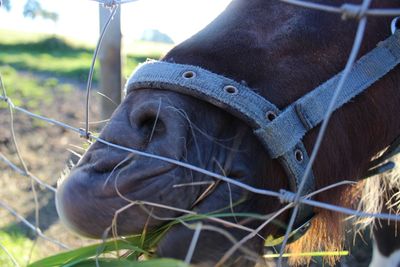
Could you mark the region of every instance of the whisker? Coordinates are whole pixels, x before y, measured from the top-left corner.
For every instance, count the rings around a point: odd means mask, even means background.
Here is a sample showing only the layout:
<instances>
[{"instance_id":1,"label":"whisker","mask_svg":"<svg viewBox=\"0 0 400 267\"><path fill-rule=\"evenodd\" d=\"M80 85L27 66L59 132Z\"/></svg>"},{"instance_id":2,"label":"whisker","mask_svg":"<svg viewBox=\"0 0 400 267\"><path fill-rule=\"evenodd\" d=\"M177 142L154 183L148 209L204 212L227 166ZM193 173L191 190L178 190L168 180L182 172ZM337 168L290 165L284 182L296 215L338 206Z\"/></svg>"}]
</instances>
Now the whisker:
<instances>
[{"instance_id":1,"label":"whisker","mask_svg":"<svg viewBox=\"0 0 400 267\"><path fill-rule=\"evenodd\" d=\"M111 172L107 177L103 184L103 190L104 190L106 185L107 185L108 182L111 178L114 173L114 172L116 169L127 161L131 159L134 155L135 154L129 154L129 155L115 166ZM125 169L126 168L122 168L119 173L121 172L121 171ZM117 179L119 174L118 174L116 178L117 181Z\"/></svg>"},{"instance_id":2,"label":"whisker","mask_svg":"<svg viewBox=\"0 0 400 267\"><path fill-rule=\"evenodd\" d=\"M216 183L212 181L200 181L198 182L194 182L178 184L175 184L171 187L176 188L177 188L189 186L195 186L208 185Z\"/></svg>"},{"instance_id":3,"label":"whisker","mask_svg":"<svg viewBox=\"0 0 400 267\"><path fill-rule=\"evenodd\" d=\"M191 207L192 208L196 206L198 204L213 192L220 182L219 180L212 182L204 191L194 202Z\"/></svg>"},{"instance_id":4,"label":"whisker","mask_svg":"<svg viewBox=\"0 0 400 267\"><path fill-rule=\"evenodd\" d=\"M232 193L230 183L227 183L229 194L229 201L230 209L232 213L233 215L234 213L233 204ZM223 175L226 176L227 176L226 171L225 173L224 167L223 169L221 165L215 158L214 161L220 169ZM236 217L237 216L233 216L236 223L238 223L238 221Z\"/></svg>"},{"instance_id":5,"label":"whisker","mask_svg":"<svg viewBox=\"0 0 400 267\"><path fill-rule=\"evenodd\" d=\"M159 104L155 120L153 126L149 139L148 143L150 143L152 139L156 128L157 122L159 118L161 106L162 105L162 101L160 97L159 102Z\"/></svg>"},{"instance_id":6,"label":"whisker","mask_svg":"<svg viewBox=\"0 0 400 267\"><path fill-rule=\"evenodd\" d=\"M84 148L83 147L71 144L68 145L71 146L73 148L75 148L84 151L82 152L86 152L88 150Z\"/></svg>"},{"instance_id":7,"label":"whisker","mask_svg":"<svg viewBox=\"0 0 400 267\"><path fill-rule=\"evenodd\" d=\"M109 97L103 93L98 91L96 93L101 96L105 98L115 105L116 106L118 106L118 104Z\"/></svg>"},{"instance_id":8,"label":"whisker","mask_svg":"<svg viewBox=\"0 0 400 267\"><path fill-rule=\"evenodd\" d=\"M227 149L232 149L232 148L221 143L224 142L228 142L236 138L238 136L236 135L235 135L229 138L219 138L215 136L212 136L208 134L190 120L189 117L185 111L181 109L175 107L171 105L169 106L167 106L167 108L171 108L173 109L179 114L188 122L190 127L197 131L207 139L215 143L221 147ZM240 150L236 152L241 152Z\"/></svg>"},{"instance_id":9,"label":"whisker","mask_svg":"<svg viewBox=\"0 0 400 267\"><path fill-rule=\"evenodd\" d=\"M142 208L150 214L144 206L145 205L153 207L161 208L169 210L176 211L180 213L192 215L203 215L196 212L167 205L147 201L137 200L132 200L124 196L119 190L117 186L115 188L119 197L130 203L116 211L114 217L123 211L135 205L137 205ZM209 216L203 214L207 220L213 221L229 227L240 229L248 232L252 232L254 230L245 226L227 221L219 218ZM179 220L179 217L173 218L165 218L159 217L153 214L152 213L152 217L158 220L163 220L170 221L175 219Z\"/></svg>"},{"instance_id":10,"label":"whisker","mask_svg":"<svg viewBox=\"0 0 400 267\"><path fill-rule=\"evenodd\" d=\"M106 120L92 121L88 123L91 125L93 125L105 123L110 121L110 119L104 119ZM87 122L80 122L80 124L84 124Z\"/></svg>"},{"instance_id":11,"label":"whisker","mask_svg":"<svg viewBox=\"0 0 400 267\"><path fill-rule=\"evenodd\" d=\"M68 151L79 158L80 159L84 156L71 149L67 149L67 151Z\"/></svg>"}]
</instances>

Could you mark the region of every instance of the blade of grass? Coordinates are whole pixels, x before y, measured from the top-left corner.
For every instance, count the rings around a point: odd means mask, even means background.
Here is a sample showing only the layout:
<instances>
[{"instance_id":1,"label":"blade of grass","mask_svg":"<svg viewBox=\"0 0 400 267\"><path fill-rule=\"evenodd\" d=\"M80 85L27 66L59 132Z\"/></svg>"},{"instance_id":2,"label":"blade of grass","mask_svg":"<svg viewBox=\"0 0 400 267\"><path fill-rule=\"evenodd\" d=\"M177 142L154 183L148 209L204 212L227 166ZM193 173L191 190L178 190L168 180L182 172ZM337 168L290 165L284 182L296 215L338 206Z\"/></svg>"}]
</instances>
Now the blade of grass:
<instances>
[{"instance_id":1,"label":"blade of grass","mask_svg":"<svg viewBox=\"0 0 400 267\"><path fill-rule=\"evenodd\" d=\"M189 267L181 261L172 259L164 259L155 259L144 261L132 261L124 259L98 259L99 265L102 267ZM74 265L68 267L93 267L97 265L94 259L89 259L84 261L83 261Z\"/></svg>"},{"instance_id":2,"label":"blade of grass","mask_svg":"<svg viewBox=\"0 0 400 267\"><path fill-rule=\"evenodd\" d=\"M332 252L326 251L322 251L320 252L312 252L292 253L285 253L281 256L284 257L316 257L335 256L345 256L349 255L349 252L347 251L330 251ZM279 258L280 256L280 254L266 254L262 256L265 258Z\"/></svg>"},{"instance_id":3,"label":"blade of grass","mask_svg":"<svg viewBox=\"0 0 400 267\"><path fill-rule=\"evenodd\" d=\"M113 240L107 242L103 244L97 244L65 252L58 254L52 256L38 261L29 265L29 267L46 267L66 265L70 263L88 259L97 255L99 246L103 246L102 253L112 252L116 250L127 249L134 251L138 251L142 253L147 254L146 250L134 245L139 241L131 242L135 241L132 237L128 242L124 240L119 240L116 242ZM139 239L139 237L134 238Z\"/></svg>"}]
</instances>

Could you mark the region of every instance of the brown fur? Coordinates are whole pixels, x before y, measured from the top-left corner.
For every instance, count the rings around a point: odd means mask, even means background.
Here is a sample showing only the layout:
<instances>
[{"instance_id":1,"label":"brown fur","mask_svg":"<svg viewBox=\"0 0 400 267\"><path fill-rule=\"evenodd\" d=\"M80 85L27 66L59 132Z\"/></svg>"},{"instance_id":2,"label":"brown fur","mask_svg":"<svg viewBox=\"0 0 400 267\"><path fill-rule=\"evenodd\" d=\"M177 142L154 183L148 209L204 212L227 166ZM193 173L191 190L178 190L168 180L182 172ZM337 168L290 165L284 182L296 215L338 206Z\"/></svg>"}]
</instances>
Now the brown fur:
<instances>
[{"instance_id":1,"label":"brown fur","mask_svg":"<svg viewBox=\"0 0 400 267\"><path fill-rule=\"evenodd\" d=\"M322 210L316 210L317 216L312 221L310 228L303 237L288 246L288 251L295 254L303 252L316 252L320 251L335 252L342 251L344 243L344 224L343 222L346 218L346 216L332 211L320 209ZM341 196L339 200L331 203L343 207L354 208L358 202L358 197L360 194L360 188L358 184L354 186L347 186L336 192ZM295 265L309 264L312 257L291 257L289 261L290 264ZM323 261L333 266L340 258L339 256L325 256Z\"/></svg>"},{"instance_id":2,"label":"brown fur","mask_svg":"<svg viewBox=\"0 0 400 267\"><path fill-rule=\"evenodd\" d=\"M357 24L355 20L344 21L336 14L299 8L278 1L258 0L234 0L223 13L207 27L169 52L162 60L183 64L196 65L246 84L280 108L284 108L343 69L351 49ZM219 173L221 168L215 168L215 160L223 167L228 155L232 154L232 163L226 173L234 178L251 185L277 191L282 188L288 188L288 179L280 164L275 160L271 160L255 138L250 128L242 122L218 108L185 95L145 88L138 92L130 93L115 113L101 135L104 139L124 146L136 148L172 158L177 158ZM368 168L371 159L400 135L400 97L399 93L400 71L398 67L349 103L334 112L313 168L317 189L345 180L359 181ZM119 198L112 198L114 188L108 186L104 189L102 181L122 158L127 156L96 142L62 185L57 199L67 218L78 231L94 236L100 236L109 224L114 212L126 203ZM132 197L139 197L189 210L202 191L200 187L192 187L190 193L185 189L170 189L170 183L202 181L208 177L177 168L157 179L143 179L150 171L159 169L160 162L146 161L139 157L127 166L120 181L126 181L123 190ZM341 250L343 242L342 215L324 210L315 210L317 214L308 233L290 247L291 252L330 251ZM236 187L228 188L225 183L220 183L211 194L194 207L197 212L207 213L230 206L229 197L233 195L234 201L246 199L234 208L236 212L250 212L268 214L282 207L278 200L245 192ZM193 259L194 263L217 262L231 246L225 238L204 230L199 239L197 249ZM193 233L182 225L175 225L160 243L157 253L161 256L184 258ZM359 188L376 188L369 181L356 186L336 188L318 195L315 200L356 208ZM390 34L390 18L369 18L360 55L369 51ZM140 232L148 216L136 206L123 213L118 226L122 233ZM147 143L145 127L150 130L160 102L163 103L158 121L166 127ZM224 146L197 133L188 134L189 124L175 110L183 110L192 124L217 140L224 140ZM308 133L303 140L307 151L311 154L319 127ZM237 153L232 153L232 137L243 128L244 133ZM262 238L254 238L245 245L252 250L262 253ZM374 1L374 7L400 7L399 1L394 0ZM365 210L379 212L379 189L374 193L363 193L372 196L376 204ZM246 233L232 228L225 229L239 241ZM176 217L175 211L157 210L159 217ZM323 3L338 6L344 1L330 0ZM274 233L275 227L268 226L261 234ZM309 262L307 258L292 259L292 263ZM150 227L160 226L158 220L150 220ZM232 262L244 257L239 253L232 256ZM326 262L333 263L338 257L329 257ZM252 221L247 227L258 227L257 223ZM240 266L251 266L249 262L243 261ZM288 213L281 216L286 220ZM166 108L173 105L174 110Z\"/></svg>"}]
</instances>

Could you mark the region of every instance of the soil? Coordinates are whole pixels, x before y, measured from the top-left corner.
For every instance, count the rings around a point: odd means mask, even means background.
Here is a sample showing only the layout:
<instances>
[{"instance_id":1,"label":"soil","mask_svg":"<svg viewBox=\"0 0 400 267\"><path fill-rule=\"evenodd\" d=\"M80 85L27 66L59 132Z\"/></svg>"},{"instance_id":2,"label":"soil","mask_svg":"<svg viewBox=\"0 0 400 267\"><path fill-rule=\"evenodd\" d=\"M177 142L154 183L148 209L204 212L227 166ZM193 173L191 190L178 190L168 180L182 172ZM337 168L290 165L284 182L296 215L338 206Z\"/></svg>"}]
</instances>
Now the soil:
<instances>
[{"instance_id":1,"label":"soil","mask_svg":"<svg viewBox=\"0 0 400 267\"><path fill-rule=\"evenodd\" d=\"M31 173L50 185L56 188L57 181L63 174L67 167L80 158L70 151L81 154L85 151L81 147L87 146L86 141L77 134L56 126L31 118L20 112L14 110L14 126L17 143L22 157ZM16 211L30 222L35 225L35 201L30 179L15 172L0 159L0 200ZM39 227L44 234L65 244L70 247L78 247L91 241L75 235L62 225L59 221L55 207L54 193L43 186L35 184L38 199ZM85 92L81 90L75 90L68 93L57 93L51 92L53 99L51 104L43 104L34 112L38 114L58 120L78 128L83 128L85 100ZM0 152L9 160L21 168L11 133L9 109L0 108ZM16 231L35 239L35 233L6 210L0 207L0 229L4 231ZM36 246L42 256L50 255L61 250L57 245L39 238ZM93 94L91 109L91 121L98 121L98 104L99 100L97 94ZM74 82L62 81L76 88L84 88L84 85L78 85ZM30 75L25 72L20 75Z\"/></svg>"}]
</instances>

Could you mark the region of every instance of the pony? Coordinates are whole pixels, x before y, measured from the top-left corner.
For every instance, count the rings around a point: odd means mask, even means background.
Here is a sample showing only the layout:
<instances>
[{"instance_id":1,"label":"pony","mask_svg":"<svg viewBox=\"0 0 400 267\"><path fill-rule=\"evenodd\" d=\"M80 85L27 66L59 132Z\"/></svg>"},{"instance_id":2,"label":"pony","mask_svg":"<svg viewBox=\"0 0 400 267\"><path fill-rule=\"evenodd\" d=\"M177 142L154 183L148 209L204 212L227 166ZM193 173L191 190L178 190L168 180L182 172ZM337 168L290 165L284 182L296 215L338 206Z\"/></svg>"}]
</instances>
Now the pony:
<instances>
[{"instance_id":1,"label":"pony","mask_svg":"<svg viewBox=\"0 0 400 267\"><path fill-rule=\"evenodd\" d=\"M100 238L111 225L116 212L130 203L137 202L118 214L116 229L121 236L153 230L188 210L197 214L232 213L223 223L205 219L191 260L192 264L200 266L252 266L261 262L266 237L278 238L284 235L291 216L291 209L283 209L284 205L278 198L254 193L234 183L218 180L209 175L176 164L118 149L97 141L89 149L67 177L60 182L57 194L57 207L60 217L68 227L83 235ZM281 111L344 69L350 53L359 20L352 18L344 19L338 14L294 6L281 1L249 0L233 0L225 10L205 28L167 53L157 64L164 66L189 66L195 69L179 73L184 81L200 79L202 74L217 75L236 84L223 87L225 92L233 96L243 87L250 88L252 97L264 99ZM190 164L250 186L276 192L282 189L289 191L294 187L282 162L273 157L255 134L253 125L222 104L213 100L207 101L207 89L192 95L179 92L165 82L136 83L133 90L128 82L126 96L100 134L100 138L114 144ZM314 200L347 207L357 207L362 199L375 199L368 208L377 211L378 205L386 212L391 208L380 203L396 201L391 197L399 191L396 182L387 183L376 177L361 181L374 159L400 136L399 103L400 67L396 67L333 113L312 169L315 191L344 180L358 182L357 185L341 185L313 196ZM301 237L291 242L287 249L293 252L340 249L343 244L343 214L319 208L307 208L312 217ZM372 265L382 264L383 260L395 262L400 241L395 234L398 222L377 220L373 229L376 242ZM184 259L193 238L193 226L182 223L172 226L159 243L156 252L157 256ZM392 35L390 28L392 17L368 17L359 56L363 55L375 48L377 44ZM319 123L301 138L305 150L296 150L295 159L301 163L312 152L320 127ZM393 0L373 1L370 8L400 8L400 4ZM337 0L322 1L326 5L340 7L343 3ZM292 258L292 264L308 263L310 258ZM371 196L362 189L373 188L381 196ZM270 215L276 215L274 223L262 225ZM278 116L273 112L265 115L272 122ZM249 229L257 229L257 233L248 239ZM203 84L206 88L216 82L214 78ZM236 250L230 251L239 240L244 240ZM153 73L155 77L166 74L161 71ZM385 185L387 195L379 191ZM337 258L327 259L332 264ZM169 70L171 75L179 71ZM248 214L260 214L256 218Z\"/></svg>"}]
</instances>

